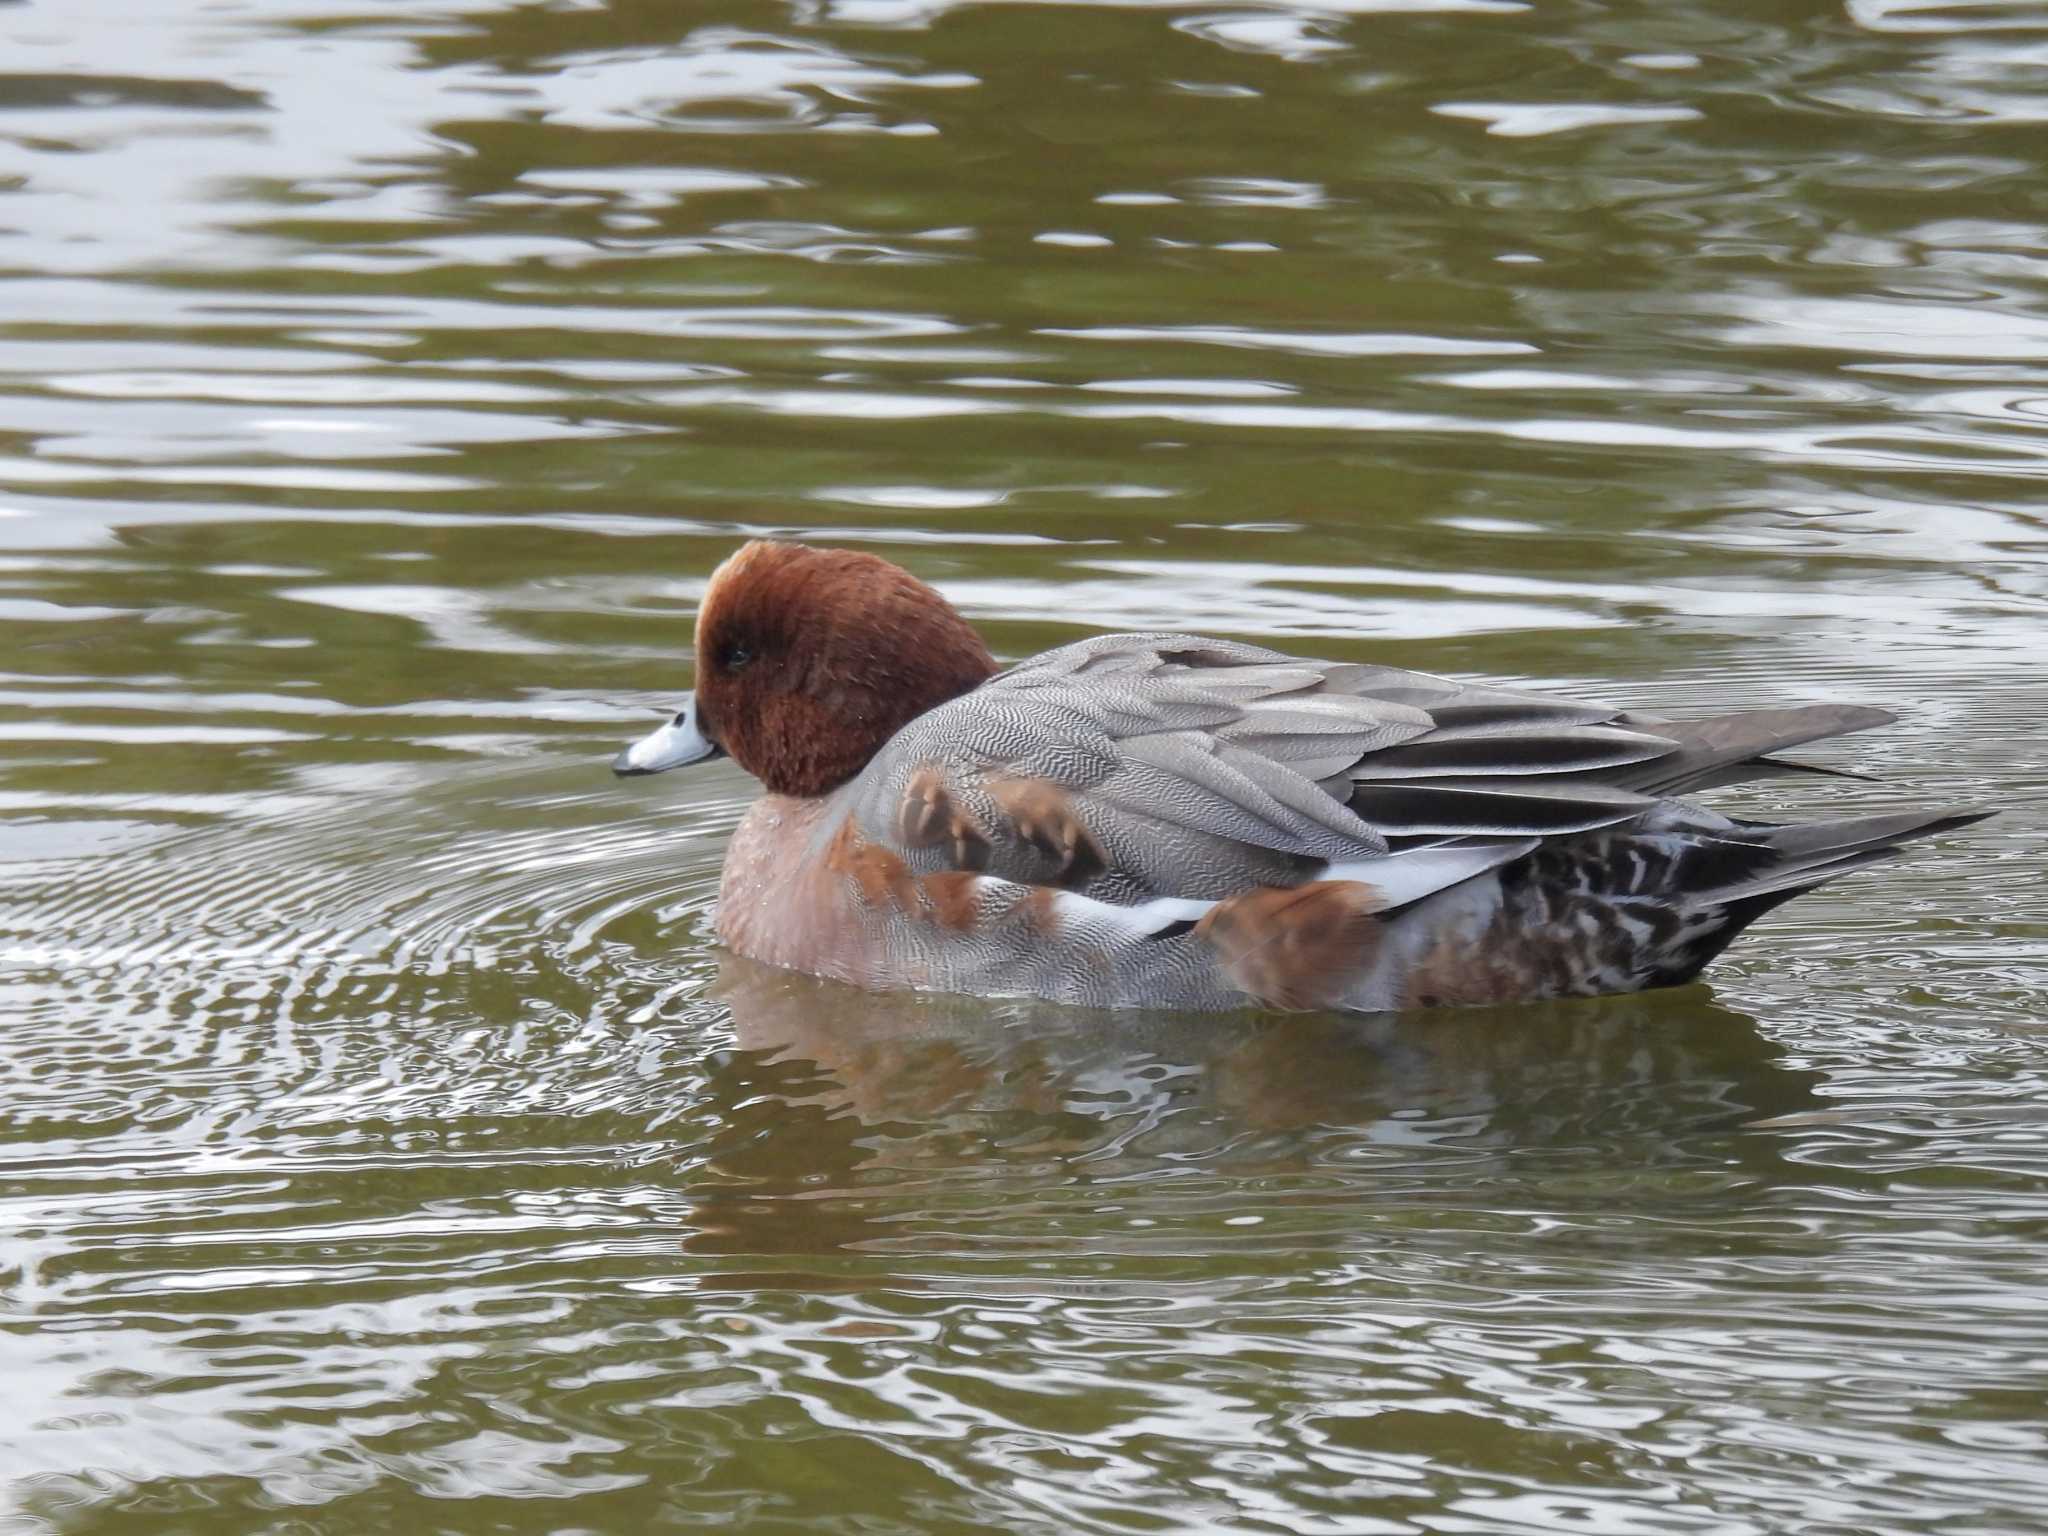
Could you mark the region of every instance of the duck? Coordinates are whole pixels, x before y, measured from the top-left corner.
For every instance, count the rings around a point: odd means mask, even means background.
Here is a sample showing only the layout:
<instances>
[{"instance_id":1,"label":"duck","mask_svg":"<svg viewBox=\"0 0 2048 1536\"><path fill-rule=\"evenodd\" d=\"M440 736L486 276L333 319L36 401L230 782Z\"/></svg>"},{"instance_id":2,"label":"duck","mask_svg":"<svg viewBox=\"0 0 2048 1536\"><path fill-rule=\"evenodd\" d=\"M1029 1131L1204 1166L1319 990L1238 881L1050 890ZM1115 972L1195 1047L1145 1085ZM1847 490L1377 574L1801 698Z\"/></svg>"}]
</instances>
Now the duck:
<instances>
[{"instance_id":1,"label":"duck","mask_svg":"<svg viewBox=\"0 0 2048 1536\"><path fill-rule=\"evenodd\" d=\"M1896 719L1883 709L1833 702L1674 720L1598 702L1366 663L1313 660L1238 641L1156 632L1095 635L1002 667L978 633L934 587L872 553L780 540L750 540L713 571L695 619L696 686L672 718L616 756L613 772L634 778L728 757L763 789L737 826L724 857L714 924L720 943L753 961L869 989L1034 998L1081 1008L1331 1010L1370 1013L1634 992L1689 983L1750 923L1789 899L1893 856L1901 844L1979 821L1984 810L1934 807L1791 824L1735 818L1681 797L1744 781L1829 772L1775 754Z\"/></svg>"}]
</instances>

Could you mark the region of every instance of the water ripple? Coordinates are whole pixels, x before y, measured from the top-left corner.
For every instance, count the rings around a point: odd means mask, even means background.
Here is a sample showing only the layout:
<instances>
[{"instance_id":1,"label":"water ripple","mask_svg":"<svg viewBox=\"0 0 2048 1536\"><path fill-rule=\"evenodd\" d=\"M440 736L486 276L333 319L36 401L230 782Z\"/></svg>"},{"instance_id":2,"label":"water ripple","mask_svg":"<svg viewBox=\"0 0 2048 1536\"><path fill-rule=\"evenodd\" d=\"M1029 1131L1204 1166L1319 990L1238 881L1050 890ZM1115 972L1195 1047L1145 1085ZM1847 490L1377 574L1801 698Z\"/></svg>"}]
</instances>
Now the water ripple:
<instances>
[{"instance_id":1,"label":"water ripple","mask_svg":"<svg viewBox=\"0 0 2048 1536\"><path fill-rule=\"evenodd\" d=\"M2037 19L2026 7L1854 0L1837 16L1674 6L1564 12L1507 0L740 1L716 7L206 5L0 7L0 1108L0 1523L10 1530L925 1531L1676 1532L1882 1536L2036 1528L2043 1503L2043 921L2048 300ZM945 588L1006 658L1110 626L1212 629L1339 657L1534 681L1678 716L1842 698L1892 707L1901 723L1814 753L1861 774L1804 789L1794 813L1983 801L2000 817L1772 914L1716 967L1714 987L1581 1004L1394 1018L1096 1016L1009 1002L866 996L721 956L709 916L723 843L752 787L731 766L615 784L605 760L690 686L689 622L715 561L756 533L877 547Z\"/></svg>"}]
</instances>

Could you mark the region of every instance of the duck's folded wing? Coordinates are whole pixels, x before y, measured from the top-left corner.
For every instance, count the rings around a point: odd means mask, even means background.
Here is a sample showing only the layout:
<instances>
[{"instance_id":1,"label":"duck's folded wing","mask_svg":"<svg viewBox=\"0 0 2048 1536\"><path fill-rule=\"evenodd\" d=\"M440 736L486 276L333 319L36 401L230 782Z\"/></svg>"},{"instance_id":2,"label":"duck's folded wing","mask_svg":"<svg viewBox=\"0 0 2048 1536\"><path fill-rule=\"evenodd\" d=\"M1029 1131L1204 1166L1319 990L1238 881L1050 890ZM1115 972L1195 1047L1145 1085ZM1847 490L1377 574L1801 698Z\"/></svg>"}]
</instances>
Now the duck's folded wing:
<instances>
[{"instance_id":1,"label":"duck's folded wing","mask_svg":"<svg viewBox=\"0 0 2048 1536\"><path fill-rule=\"evenodd\" d=\"M892 846L920 870L967 869L1125 903L1166 896L1216 900L1255 885L1292 885L1398 853L1406 900L1487 864L1489 847L1504 861L1539 839L1629 821L1667 794L1732 774L1765 752L1889 719L1881 712L1834 705L1676 724L1627 714L1611 705L1466 684L1400 669L1305 660L1246 645L1166 634L1102 636L1037 656L917 720L891 741L853 790L860 835ZM1455 858L1418 859L1433 846L1457 851Z\"/></svg>"}]
</instances>

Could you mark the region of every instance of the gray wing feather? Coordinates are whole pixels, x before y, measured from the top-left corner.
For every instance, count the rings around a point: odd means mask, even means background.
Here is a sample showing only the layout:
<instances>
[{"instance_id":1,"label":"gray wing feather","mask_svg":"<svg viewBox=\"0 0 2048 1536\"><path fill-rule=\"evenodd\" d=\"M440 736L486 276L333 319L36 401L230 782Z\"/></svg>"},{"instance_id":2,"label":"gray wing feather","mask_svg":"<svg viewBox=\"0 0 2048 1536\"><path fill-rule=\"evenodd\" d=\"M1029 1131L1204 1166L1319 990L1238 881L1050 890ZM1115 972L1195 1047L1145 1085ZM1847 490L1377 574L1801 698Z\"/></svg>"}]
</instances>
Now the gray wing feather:
<instances>
[{"instance_id":1,"label":"gray wing feather","mask_svg":"<svg viewBox=\"0 0 2048 1536\"><path fill-rule=\"evenodd\" d=\"M1031 883L1060 883L1107 900L1128 901L1155 894L1212 898L1255 884L1294 884L1326 863L1374 859L1389 852L1390 840L1519 840L1564 835L1630 821L1676 790L1775 770L1761 754L1891 718L1848 705L1761 712L1709 721L1668 722L1594 701L1554 698L1374 665L1309 661L1251 645L1168 634L1100 636L1035 656L913 722L888 744L860 782L854 811L868 836L890 837L913 774L940 775L948 797L975 825L988 872ZM1047 784L1102 858L1079 870L1013 824L999 793L1008 779ZM948 851L936 842L908 855L926 867L943 867Z\"/></svg>"},{"instance_id":2,"label":"gray wing feather","mask_svg":"<svg viewBox=\"0 0 2048 1536\"><path fill-rule=\"evenodd\" d=\"M1678 750L1665 760L1645 765L1630 781L1633 787L1665 796L1793 771L1821 772L1767 759L1766 754L1895 722L1896 716L1882 709L1849 704L1825 704L1784 709L1764 710L1691 721L1659 722L1655 728L1677 740Z\"/></svg>"},{"instance_id":3,"label":"gray wing feather","mask_svg":"<svg viewBox=\"0 0 2048 1536\"><path fill-rule=\"evenodd\" d=\"M1658 798L1595 782L1509 778L1505 779L1451 779L1359 785L1351 802L1361 815L1391 838L1555 836L1628 822L1658 805Z\"/></svg>"},{"instance_id":4,"label":"gray wing feather","mask_svg":"<svg viewBox=\"0 0 2048 1536\"><path fill-rule=\"evenodd\" d=\"M1102 787L1096 798L1125 804L1133 810L1258 846L1337 859L1386 852L1386 842L1344 805L1330 798L1292 769L1250 752L1232 751L1214 739L1179 731L1129 739L1120 744L1126 767ZM1170 806L1174 812L1161 818L1161 809Z\"/></svg>"},{"instance_id":5,"label":"gray wing feather","mask_svg":"<svg viewBox=\"0 0 2048 1536\"><path fill-rule=\"evenodd\" d=\"M1573 725L1492 730L1467 725L1434 731L1422 740L1384 750L1357 765L1352 774L1359 783L1418 778L1547 775L1578 773L1602 774L1669 757L1677 745L1671 738L1605 726Z\"/></svg>"}]
</instances>

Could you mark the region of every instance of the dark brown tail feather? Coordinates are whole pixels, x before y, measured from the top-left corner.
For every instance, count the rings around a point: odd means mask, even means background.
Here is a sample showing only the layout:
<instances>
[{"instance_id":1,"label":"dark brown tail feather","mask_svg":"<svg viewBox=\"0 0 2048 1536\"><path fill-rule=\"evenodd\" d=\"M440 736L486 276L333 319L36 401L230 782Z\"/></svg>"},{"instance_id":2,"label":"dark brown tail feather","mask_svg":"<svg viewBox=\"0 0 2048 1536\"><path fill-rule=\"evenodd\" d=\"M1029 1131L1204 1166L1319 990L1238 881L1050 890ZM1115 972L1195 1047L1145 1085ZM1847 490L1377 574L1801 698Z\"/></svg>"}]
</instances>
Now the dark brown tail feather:
<instances>
[{"instance_id":1,"label":"dark brown tail feather","mask_svg":"<svg viewBox=\"0 0 2048 1536\"><path fill-rule=\"evenodd\" d=\"M1995 812L1977 808L1909 812L1773 826L1760 830L1756 840L1772 856L1769 863L1750 877L1720 891L1702 892L1704 900L1736 900L1790 887L1803 889L1890 856L1906 841L1959 828L1983 820Z\"/></svg>"},{"instance_id":2,"label":"dark brown tail feather","mask_svg":"<svg viewBox=\"0 0 2048 1536\"><path fill-rule=\"evenodd\" d=\"M1692 899L1699 907L1718 908L1723 920L1688 944L1680 961L1660 975L1659 981L1670 986L1691 980L1751 923L1786 902L1836 878L1894 856L1903 842L1960 828L1989 818L1995 811L1972 808L1848 818L1826 822L1772 826L1751 823L1748 828L1762 849L1775 857L1756 875L1727 887L1697 893Z\"/></svg>"}]
</instances>

